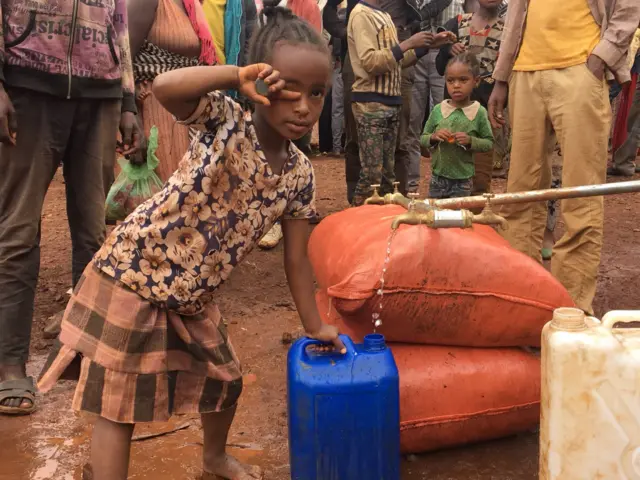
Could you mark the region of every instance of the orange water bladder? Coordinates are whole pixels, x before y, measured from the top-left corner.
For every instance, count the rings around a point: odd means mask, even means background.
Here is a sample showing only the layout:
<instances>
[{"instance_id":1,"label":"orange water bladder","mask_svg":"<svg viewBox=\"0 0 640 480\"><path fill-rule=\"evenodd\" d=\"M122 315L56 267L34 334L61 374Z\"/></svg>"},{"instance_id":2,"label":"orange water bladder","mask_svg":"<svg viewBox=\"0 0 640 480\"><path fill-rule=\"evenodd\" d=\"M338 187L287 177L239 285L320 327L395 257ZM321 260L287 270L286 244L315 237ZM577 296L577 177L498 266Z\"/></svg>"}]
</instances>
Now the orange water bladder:
<instances>
[{"instance_id":1,"label":"orange water bladder","mask_svg":"<svg viewBox=\"0 0 640 480\"><path fill-rule=\"evenodd\" d=\"M383 323L379 329L389 341L413 343L489 347L539 345L542 327L550 319L555 308L574 305L566 289L538 263L510 247L506 241L490 227L476 225L471 229L432 229L425 226L401 225L391 242L389 262L384 264L393 218L406 211L401 207L390 205L352 208L330 216L323 220L310 237L309 252L321 293L331 299L331 305L340 316L341 328L358 340L372 330L372 314L379 312ZM384 287L380 281L385 267Z\"/></svg>"},{"instance_id":2,"label":"orange water bladder","mask_svg":"<svg viewBox=\"0 0 640 480\"><path fill-rule=\"evenodd\" d=\"M537 356L517 348L472 348L391 344L392 349L400 375L401 448L404 453L416 453L500 438L534 429L539 424L540 404L540 362Z\"/></svg>"}]
</instances>

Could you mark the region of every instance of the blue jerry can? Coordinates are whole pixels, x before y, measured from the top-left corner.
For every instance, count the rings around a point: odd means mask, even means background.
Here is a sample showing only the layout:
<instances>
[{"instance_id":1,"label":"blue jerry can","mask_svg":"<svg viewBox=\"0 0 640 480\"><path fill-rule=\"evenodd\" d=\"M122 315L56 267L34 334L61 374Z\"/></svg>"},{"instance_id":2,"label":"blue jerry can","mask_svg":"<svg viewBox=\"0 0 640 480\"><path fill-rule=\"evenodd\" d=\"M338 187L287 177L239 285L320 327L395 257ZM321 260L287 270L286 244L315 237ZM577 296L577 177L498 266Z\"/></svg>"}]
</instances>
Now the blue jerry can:
<instances>
[{"instance_id":1,"label":"blue jerry can","mask_svg":"<svg viewBox=\"0 0 640 480\"><path fill-rule=\"evenodd\" d=\"M304 337L292 346L288 356L288 398L291 480L400 480L399 375L394 359L381 334L365 336L364 343L355 345L347 336L341 336L347 348L347 353L313 351L318 342Z\"/></svg>"}]
</instances>

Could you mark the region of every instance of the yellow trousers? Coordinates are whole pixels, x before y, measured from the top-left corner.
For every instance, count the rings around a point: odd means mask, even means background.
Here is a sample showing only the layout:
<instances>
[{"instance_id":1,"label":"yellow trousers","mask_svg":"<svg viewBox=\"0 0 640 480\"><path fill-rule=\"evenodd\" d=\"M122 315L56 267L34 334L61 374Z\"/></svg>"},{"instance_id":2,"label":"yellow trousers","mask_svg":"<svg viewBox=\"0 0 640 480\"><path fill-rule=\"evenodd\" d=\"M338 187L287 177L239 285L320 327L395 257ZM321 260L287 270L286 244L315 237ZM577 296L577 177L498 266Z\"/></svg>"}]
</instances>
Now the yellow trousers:
<instances>
[{"instance_id":1,"label":"yellow trousers","mask_svg":"<svg viewBox=\"0 0 640 480\"><path fill-rule=\"evenodd\" d=\"M510 82L509 105L512 128L511 165L508 180L508 192L515 192L549 188L552 176L550 151L553 151L554 130L560 145L563 157L562 186L566 187L606 183L607 146L612 114L608 97L608 87L605 81L599 81L583 64L570 68L532 72L514 72ZM591 313L603 239L603 197L562 200L559 208L567 231L554 247L551 267L553 275L566 287L579 308ZM539 261L547 215L546 202L505 206L501 211L509 223L510 229L503 236L517 249Z\"/></svg>"}]
</instances>

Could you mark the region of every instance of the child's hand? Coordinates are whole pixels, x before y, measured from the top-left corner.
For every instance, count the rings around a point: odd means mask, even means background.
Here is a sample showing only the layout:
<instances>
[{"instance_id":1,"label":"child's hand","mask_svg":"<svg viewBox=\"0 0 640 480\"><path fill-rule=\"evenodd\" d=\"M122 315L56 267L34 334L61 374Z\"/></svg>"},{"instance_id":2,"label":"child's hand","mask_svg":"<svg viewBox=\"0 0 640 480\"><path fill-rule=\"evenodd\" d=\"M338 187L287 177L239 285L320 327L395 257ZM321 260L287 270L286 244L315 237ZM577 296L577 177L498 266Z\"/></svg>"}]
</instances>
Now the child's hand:
<instances>
[{"instance_id":1,"label":"child's hand","mask_svg":"<svg viewBox=\"0 0 640 480\"><path fill-rule=\"evenodd\" d=\"M434 34L430 32L422 31L407 39L409 49L426 48L430 47L432 43L434 38Z\"/></svg>"},{"instance_id":2,"label":"child's hand","mask_svg":"<svg viewBox=\"0 0 640 480\"><path fill-rule=\"evenodd\" d=\"M347 350L344 344L339 337L339 331L335 326L331 326L324 323L322 323L319 330L315 332L307 332L306 335L310 338L326 343L333 343L336 349L342 354L346 354Z\"/></svg>"},{"instance_id":3,"label":"child's hand","mask_svg":"<svg viewBox=\"0 0 640 480\"><path fill-rule=\"evenodd\" d=\"M452 132L447 129L440 129L442 130L437 130L431 137L432 141L447 142L448 142L450 138L454 138Z\"/></svg>"},{"instance_id":4,"label":"child's hand","mask_svg":"<svg viewBox=\"0 0 640 480\"><path fill-rule=\"evenodd\" d=\"M434 36L433 40L429 48L439 48L444 45L451 44L457 41L457 37L453 32L449 31L443 31L438 33Z\"/></svg>"},{"instance_id":5,"label":"child's hand","mask_svg":"<svg viewBox=\"0 0 640 480\"><path fill-rule=\"evenodd\" d=\"M471 145L471 140L470 136L466 133L462 132L458 132L454 134L455 142L460 145L467 146Z\"/></svg>"},{"instance_id":6,"label":"child's hand","mask_svg":"<svg viewBox=\"0 0 640 480\"><path fill-rule=\"evenodd\" d=\"M463 53L467 50L465 46L461 43L455 43L451 48L451 53L454 57Z\"/></svg>"},{"instance_id":7,"label":"child's hand","mask_svg":"<svg viewBox=\"0 0 640 480\"><path fill-rule=\"evenodd\" d=\"M257 92L256 81L260 79L268 86L268 97L275 98L285 100L296 100L300 98L301 93L285 90L285 81L280 78L280 72L274 69L269 64L262 63L245 66L238 69L238 88L239 92L253 102L268 106L272 105L269 98Z\"/></svg>"}]
</instances>

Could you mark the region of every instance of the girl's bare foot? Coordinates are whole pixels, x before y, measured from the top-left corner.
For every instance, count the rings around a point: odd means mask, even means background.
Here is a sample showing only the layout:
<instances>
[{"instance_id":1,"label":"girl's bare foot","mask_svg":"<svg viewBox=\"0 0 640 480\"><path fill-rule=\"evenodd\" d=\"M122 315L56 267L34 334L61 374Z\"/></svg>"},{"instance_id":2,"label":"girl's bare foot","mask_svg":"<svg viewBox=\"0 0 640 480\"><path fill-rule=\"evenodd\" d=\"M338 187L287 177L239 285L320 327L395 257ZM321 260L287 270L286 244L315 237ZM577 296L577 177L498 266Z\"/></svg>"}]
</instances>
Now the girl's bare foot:
<instances>
[{"instance_id":1,"label":"girl's bare foot","mask_svg":"<svg viewBox=\"0 0 640 480\"><path fill-rule=\"evenodd\" d=\"M259 467L255 466L246 465L240 462L233 457L227 454L212 460L205 460L203 480L263 480L263 472Z\"/></svg>"}]
</instances>

